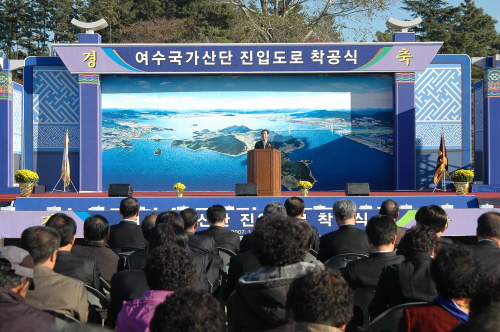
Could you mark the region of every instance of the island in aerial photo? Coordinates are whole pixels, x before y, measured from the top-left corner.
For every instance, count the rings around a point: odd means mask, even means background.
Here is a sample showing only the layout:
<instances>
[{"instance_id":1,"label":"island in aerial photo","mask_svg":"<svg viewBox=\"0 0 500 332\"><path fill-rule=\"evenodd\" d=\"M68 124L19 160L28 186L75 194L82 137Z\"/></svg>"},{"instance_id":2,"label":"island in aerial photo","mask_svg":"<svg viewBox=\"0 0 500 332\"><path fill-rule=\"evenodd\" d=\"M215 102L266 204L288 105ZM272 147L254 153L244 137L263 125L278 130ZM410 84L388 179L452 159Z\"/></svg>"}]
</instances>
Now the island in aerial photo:
<instances>
[{"instance_id":1,"label":"island in aerial photo","mask_svg":"<svg viewBox=\"0 0 500 332\"><path fill-rule=\"evenodd\" d=\"M381 107L352 109L352 92L256 91L194 91L170 92L135 93L115 93L105 94L103 100L102 139L104 185L111 183L132 183L134 190L142 191L169 190L173 183L182 182L192 191L219 191L234 190L234 183L246 183L246 154L260 138L261 129L268 129L275 146L282 154L282 185L289 190L296 189L298 181L311 181L316 189L331 190L345 182L346 176L360 167L359 163L346 163L346 150L351 154L353 159L366 158L374 159L371 172L383 177L385 164L391 164L393 142L392 109ZM377 159L383 159L382 166L378 166Z\"/></svg>"}]
</instances>

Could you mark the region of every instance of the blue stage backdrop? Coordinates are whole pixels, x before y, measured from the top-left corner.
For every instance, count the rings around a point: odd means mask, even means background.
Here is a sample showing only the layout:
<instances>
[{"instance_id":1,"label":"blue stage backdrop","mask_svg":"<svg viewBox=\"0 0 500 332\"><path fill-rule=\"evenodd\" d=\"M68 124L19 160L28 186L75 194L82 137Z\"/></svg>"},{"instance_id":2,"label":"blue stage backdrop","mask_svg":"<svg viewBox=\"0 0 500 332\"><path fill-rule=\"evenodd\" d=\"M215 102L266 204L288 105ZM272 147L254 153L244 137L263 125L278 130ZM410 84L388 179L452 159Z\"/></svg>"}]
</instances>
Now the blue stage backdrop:
<instances>
[{"instance_id":1,"label":"blue stage backdrop","mask_svg":"<svg viewBox=\"0 0 500 332\"><path fill-rule=\"evenodd\" d=\"M131 183L135 191L169 191L174 183L182 182L192 191L233 191L235 183L246 183L247 153L259 139L261 129L269 129L271 139L282 153L283 190L295 188L299 180L313 181L315 190L343 190L347 182L369 182L372 190L393 190L393 133L392 74L380 74L336 75L321 76L306 75L274 76L125 76L104 75L102 79L103 104L102 137L103 163L103 189L111 183Z\"/></svg>"}]
</instances>

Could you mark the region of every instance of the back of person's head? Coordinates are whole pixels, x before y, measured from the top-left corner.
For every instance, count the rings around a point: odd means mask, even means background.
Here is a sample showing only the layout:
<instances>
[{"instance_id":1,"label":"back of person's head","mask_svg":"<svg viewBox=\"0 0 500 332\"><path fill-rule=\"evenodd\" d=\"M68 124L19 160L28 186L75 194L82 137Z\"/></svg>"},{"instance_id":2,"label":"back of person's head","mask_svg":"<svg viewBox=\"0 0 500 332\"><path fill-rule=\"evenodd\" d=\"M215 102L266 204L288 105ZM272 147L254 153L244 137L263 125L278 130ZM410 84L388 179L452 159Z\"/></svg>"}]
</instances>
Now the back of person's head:
<instances>
[{"instance_id":1,"label":"back of person's head","mask_svg":"<svg viewBox=\"0 0 500 332\"><path fill-rule=\"evenodd\" d=\"M187 288L178 291L166 298L166 300L156 308L153 319L150 324L150 332L162 332L166 331L179 332L187 331L192 332L205 332L209 331L220 332L225 332L225 324L223 315L220 304L214 296L206 292L198 290Z\"/></svg>"},{"instance_id":2,"label":"back of person's head","mask_svg":"<svg viewBox=\"0 0 500 332\"><path fill-rule=\"evenodd\" d=\"M350 288L337 270L326 269L325 271L314 271L295 279L292 283L289 289L286 302L286 308L291 314L295 322L300 322L313 323L333 326L338 328L348 323L352 317L353 309L353 296Z\"/></svg>"},{"instance_id":3,"label":"back of person's head","mask_svg":"<svg viewBox=\"0 0 500 332\"><path fill-rule=\"evenodd\" d=\"M483 214L478 218L477 227L477 235L481 237L485 237L498 238L500 239L500 213L492 211Z\"/></svg>"},{"instance_id":4,"label":"back of person's head","mask_svg":"<svg viewBox=\"0 0 500 332\"><path fill-rule=\"evenodd\" d=\"M224 221L225 218L227 213L225 207L221 205L213 205L207 209L207 218L210 223L218 223Z\"/></svg>"},{"instance_id":5,"label":"back of person's head","mask_svg":"<svg viewBox=\"0 0 500 332\"><path fill-rule=\"evenodd\" d=\"M375 246L387 245L391 243L397 233L397 228L396 224L393 219L386 215L375 215L367 221L366 229L366 233L371 243Z\"/></svg>"},{"instance_id":6,"label":"back of person's head","mask_svg":"<svg viewBox=\"0 0 500 332\"><path fill-rule=\"evenodd\" d=\"M379 214L381 215L385 215L392 219L393 221L396 220L399 214L399 206L397 202L391 199L387 199L389 200L384 201L381 206L379 210Z\"/></svg>"},{"instance_id":7,"label":"back of person's head","mask_svg":"<svg viewBox=\"0 0 500 332\"><path fill-rule=\"evenodd\" d=\"M61 237L57 231L49 227L38 226L34 226L24 230L21 236L20 243L20 247L29 252L34 261L35 265L43 264L48 260L55 251L59 249L61 241Z\"/></svg>"},{"instance_id":8,"label":"back of person's head","mask_svg":"<svg viewBox=\"0 0 500 332\"><path fill-rule=\"evenodd\" d=\"M109 234L110 230L110 226L108 220L104 216L96 214L96 215L87 218L84 223L83 227L84 231L84 236L87 240L94 241L101 241L106 239Z\"/></svg>"},{"instance_id":9,"label":"back of person's head","mask_svg":"<svg viewBox=\"0 0 500 332\"><path fill-rule=\"evenodd\" d=\"M283 217L275 215L261 217L255 225L251 240L251 249L254 254L262 266L284 266L299 262L303 260L308 249L309 235L304 232L302 227L293 217Z\"/></svg>"},{"instance_id":10,"label":"back of person's head","mask_svg":"<svg viewBox=\"0 0 500 332\"><path fill-rule=\"evenodd\" d=\"M302 230L306 235L308 239L307 244L307 248L309 248L312 246L314 238L313 230L310 224L305 220L301 219L297 219L296 221L302 229Z\"/></svg>"},{"instance_id":11,"label":"back of person's head","mask_svg":"<svg viewBox=\"0 0 500 332\"><path fill-rule=\"evenodd\" d=\"M285 202L284 207L285 205L286 214L291 217L299 217L303 213L305 208L305 204L303 200L299 197L292 197L288 199Z\"/></svg>"},{"instance_id":12,"label":"back of person's head","mask_svg":"<svg viewBox=\"0 0 500 332\"><path fill-rule=\"evenodd\" d=\"M73 239L77 231L77 227L76 223L74 219L63 213L56 213L49 218L46 223L45 226L56 230L59 234L61 238L61 242L60 246L63 247L69 244Z\"/></svg>"},{"instance_id":13,"label":"back of person's head","mask_svg":"<svg viewBox=\"0 0 500 332\"><path fill-rule=\"evenodd\" d=\"M349 200L342 199L337 201L333 204L333 213L338 219L342 220L346 220L352 218L356 213L356 205L353 201Z\"/></svg>"},{"instance_id":14,"label":"back of person's head","mask_svg":"<svg viewBox=\"0 0 500 332\"><path fill-rule=\"evenodd\" d=\"M181 216L184 222L184 229L187 230L193 228L193 227L198 221L198 215L196 211L194 209L190 208L186 208L180 212L180 216Z\"/></svg>"},{"instance_id":15,"label":"back of person's head","mask_svg":"<svg viewBox=\"0 0 500 332\"><path fill-rule=\"evenodd\" d=\"M123 218L127 219L130 218L134 217L139 213L140 209L140 204L138 200L132 197L127 197L129 198L124 198L120 203L119 211Z\"/></svg>"},{"instance_id":16,"label":"back of person's head","mask_svg":"<svg viewBox=\"0 0 500 332\"><path fill-rule=\"evenodd\" d=\"M141 228L143 236L146 240L149 240L151 230L156 226L156 221L158 214L156 213L151 213L144 217L144 218L141 224Z\"/></svg>"},{"instance_id":17,"label":"back of person's head","mask_svg":"<svg viewBox=\"0 0 500 332\"><path fill-rule=\"evenodd\" d=\"M15 246L7 246L0 248L0 288L12 290L24 283L26 281L33 281L34 261L28 251Z\"/></svg>"},{"instance_id":18,"label":"back of person's head","mask_svg":"<svg viewBox=\"0 0 500 332\"><path fill-rule=\"evenodd\" d=\"M278 214L276 215L286 216L287 214L287 212L285 206L279 202L273 201L266 205L263 212L263 215Z\"/></svg>"},{"instance_id":19,"label":"back of person's head","mask_svg":"<svg viewBox=\"0 0 500 332\"><path fill-rule=\"evenodd\" d=\"M166 211L159 214L156 219L156 225L164 223L170 223L175 224L179 226L184 229L184 221L182 217L177 212L173 211Z\"/></svg>"},{"instance_id":20,"label":"back of person's head","mask_svg":"<svg viewBox=\"0 0 500 332\"><path fill-rule=\"evenodd\" d=\"M174 244L168 244L157 247L152 251L147 260L145 270L147 284L151 290L163 290L176 291L183 288L191 286L195 276L195 265L192 254L188 252L184 249Z\"/></svg>"},{"instance_id":21,"label":"back of person's head","mask_svg":"<svg viewBox=\"0 0 500 332\"><path fill-rule=\"evenodd\" d=\"M443 298L454 299L470 298L474 293L482 275L478 261L474 256L471 249L459 245L451 244L440 249L437 255L432 261L430 270L431 276L435 283L438 294Z\"/></svg>"},{"instance_id":22,"label":"back of person's head","mask_svg":"<svg viewBox=\"0 0 500 332\"><path fill-rule=\"evenodd\" d=\"M402 253L406 256L411 253L416 252L424 252L430 255L434 252L438 251L440 244L439 240L435 233L431 230L425 227L413 227L408 229L403 238L405 240L400 243Z\"/></svg>"},{"instance_id":23,"label":"back of person's head","mask_svg":"<svg viewBox=\"0 0 500 332\"><path fill-rule=\"evenodd\" d=\"M188 241L188 237L186 233L183 228L175 224L167 224L163 223L155 226L151 231L149 239L149 250L151 251L157 247L169 244L178 246L182 248L186 248Z\"/></svg>"},{"instance_id":24,"label":"back of person's head","mask_svg":"<svg viewBox=\"0 0 500 332\"><path fill-rule=\"evenodd\" d=\"M442 231L446 226L448 217L445 211L440 207L436 205L427 205L429 206L424 206L420 208L417 212L415 216L416 221L418 226L425 226L435 232L433 233L438 233Z\"/></svg>"},{"instance_id":25,"label":"back of person's head","mask_svg":"<svg viewBox=\"0 0 500 332\"><path fill-rule=\"evenodd\" d=\"M471 319L479 315L485 308L493 306L500 306L500 275L496 276L492 276L481 280L475 292L471 298L469 315Z\"/></svg>"}]
</instances>

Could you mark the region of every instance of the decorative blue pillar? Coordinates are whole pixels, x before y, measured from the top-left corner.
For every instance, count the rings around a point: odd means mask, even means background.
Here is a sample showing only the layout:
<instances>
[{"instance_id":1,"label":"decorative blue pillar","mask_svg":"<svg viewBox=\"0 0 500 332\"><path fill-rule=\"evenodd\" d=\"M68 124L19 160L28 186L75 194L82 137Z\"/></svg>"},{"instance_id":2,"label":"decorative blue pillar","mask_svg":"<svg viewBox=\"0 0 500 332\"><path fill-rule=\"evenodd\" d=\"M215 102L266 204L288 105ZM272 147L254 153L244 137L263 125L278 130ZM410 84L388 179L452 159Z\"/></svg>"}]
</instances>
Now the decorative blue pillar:
<instances>
[{"instance_id":1,"label":"decorative blue pillar","mask_svg":"<svg viewBox=\"0 0 500 332\"><path fill-rule=\"evenodd\" d=\"M416 190L416 160L415 137L415 72L401 72L394 75L393 95L394 101L394 190ZM396 32L393 36L393 42L415 42L415 33L411 32Z\"/></svg>"},{"instance_id":2,"label":"decorative blue pillar","mask_svg":"<svg viewBox=\"0 0 500 332\"><path fill-rule=\"evenodd\" d=\"M8 70L0 70L0 188L12 187L13 183L13 131L12 133L13 125L13 106L12 102L13 98L13 90L12 75L11 71L7 69ZM4 63L9 61L4 59Z\"/></svg>"},{"instance_id":3,"label":"decorative blue pillar","mask_svg":"<svg viewBox=\"0 0 500 332\"><path fill-rule=\"evenodd\" d=\"M102 112L100 75L92 74L79 74L80 96L80 191L102 191ZM101 36L97 34L79 34L79 43L101 43ZM87 63L90 67L100 60L95 58L93 59L88 59ZM82 62L88 55L82 54Z\"/></svg>"},{"instance_id":4,"label":"decorative blue pillar","mask_svg":"<svg viewBox=\"0 0 500 332\"><path fill-rule=\"evenodd\" d=\"M411 191L416 189L416 160L415 137L415 109L414 98L415 73L396 73L394 79L393 94L394 92L394 164L394 190L409 190Z\"/></svg>"},{"instance_id":5,"label":"decorative blue pillar","mask_svg":"<svg viewBox=\"0 0 500 332\"><path fill-rule=\"evenodd\" d=\"M484 183L497 185L500 184L500 132L499 128L500 120L500 68L486 68L484 80L484 100L483 111L484 121L483 125L484 139Z\"/></svg>"}]
</instances>

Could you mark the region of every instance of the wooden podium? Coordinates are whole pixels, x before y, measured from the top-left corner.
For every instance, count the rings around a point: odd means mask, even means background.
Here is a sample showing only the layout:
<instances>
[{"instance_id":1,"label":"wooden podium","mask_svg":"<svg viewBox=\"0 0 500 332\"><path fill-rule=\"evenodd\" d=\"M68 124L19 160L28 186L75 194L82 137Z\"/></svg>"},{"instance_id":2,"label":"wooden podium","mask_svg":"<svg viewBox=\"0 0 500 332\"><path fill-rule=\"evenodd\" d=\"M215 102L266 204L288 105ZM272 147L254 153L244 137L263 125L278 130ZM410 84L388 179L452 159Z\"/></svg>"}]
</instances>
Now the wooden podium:
<instances>
[{"instance_id":1,"label":"wooden podium","mask_svg":"<svg viewBox=\"0 0 500 332\"><path fill-rule=\"evenodd\" d=\"M247 183L256 183L258 190L258 196L281 196L281 153L279 150L271 149L255 149L248 152L247 157L248 162L247 171Z\"/></svg>"}]
</instances>

